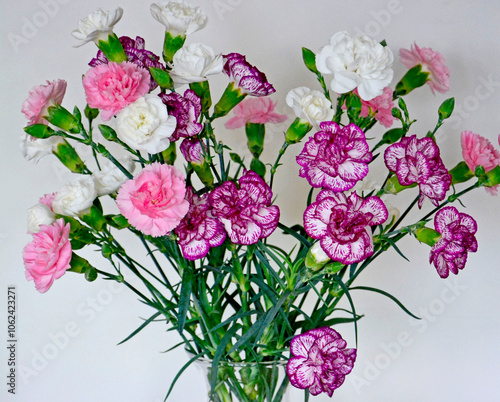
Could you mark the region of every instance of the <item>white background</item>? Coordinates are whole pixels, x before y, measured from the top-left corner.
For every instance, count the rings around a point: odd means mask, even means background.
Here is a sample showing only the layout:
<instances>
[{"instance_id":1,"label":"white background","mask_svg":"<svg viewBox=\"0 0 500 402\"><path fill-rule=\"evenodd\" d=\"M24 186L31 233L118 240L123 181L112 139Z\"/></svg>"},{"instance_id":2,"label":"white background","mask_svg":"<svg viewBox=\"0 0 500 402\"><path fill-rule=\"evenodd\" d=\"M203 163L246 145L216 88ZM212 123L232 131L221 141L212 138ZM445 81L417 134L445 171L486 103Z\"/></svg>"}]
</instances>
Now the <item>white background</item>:
<instances>
[{"instance_id":1,"label":"white background","mask_svg":"<svg viewBox=\"0 0 500 402\"><path fill-rule=\"evenodd\" d=\"M84 109L84 99L80 81L96 51L93 43L77 49L70 34L77 22L99 7L111 9L122 5L125 15L114 31L119 35L144 36L147 49L160 53L164 28L151 17L148 4L134 1L2 0L0 39L2 48L1 103L2 146L1 153L0 299L6 307L7 285L16 285L18 306L17 335L17 385L15 397L7 393L6 312L0 314L0 400L32 402L162 401L173 377L187 359L182 349L160 354L178 341L176 334L166 333L163 324L152 325L123 346L115 346L150 314L131 293L102 280L89 284L81 276L69 273L57 281L47 294L40 294L25 280L21 251L30 238L25 229L25 212L42 195L59 189L69 176L51 156L35 165L24 160L19 149L19 138L26 120L19 110L31 87L61 77L69 82L64 104L70 111L75 104ZM441 129L439 137L444 162L449 169L461 160L459 135L466 128L489 138L496 147L500 124L500 30L500 7L496 1L448 0L406 1L251 0L192 1L209 15L209 26L188 38L188 42L203 42L224 53L235 51L247 55L248 60L264 71L277 90L278 112L291 114L283 101L288 90L303 85L317 88L317 83L301 62L301 46L317 51L336 32L344 29L354 34L368 33L379 41L385 39L395 54L413 43L441 51L451 71L450 94L433 96L427 86L407 97L412 116L418 120L411 132L422 136L435 125L437 107L448 95L456 97L456 117ZM356 367L343 386L334 393L333 401L500 401L499 292L499 199L479 190L464 197L466 211L477 219L479 251L471 255L463 273L443 281L428 263L429 248L410 238L401 243L411 264L390 252L360 278L359 284L379 287L392 293L423 319L419 322L410 319L396 305L381 296L353 292L358 312L366 315L359 323L359 346ZM284 224L299 221L307 189L293 160L300 149L292 148L275 186ZM205 383L198 371L191 367L181 378L172 395L171 401L204 401ZM281 126L268 132L268 161L281 145ZM235 150L244 151L243 131L230 132ZM349 344L354 347L353 325L337 327ZM396 56L395 81L406 72ZM215 79L214 94L223 90L225 77ZM86 255L96 266L102 262L97 254L89 250ZM392 201L395 205L409 198L403 195ZM324 395L311 400L329 400ZM301 401L300 392L293 400Z\"/></svg>"}]
</instances>

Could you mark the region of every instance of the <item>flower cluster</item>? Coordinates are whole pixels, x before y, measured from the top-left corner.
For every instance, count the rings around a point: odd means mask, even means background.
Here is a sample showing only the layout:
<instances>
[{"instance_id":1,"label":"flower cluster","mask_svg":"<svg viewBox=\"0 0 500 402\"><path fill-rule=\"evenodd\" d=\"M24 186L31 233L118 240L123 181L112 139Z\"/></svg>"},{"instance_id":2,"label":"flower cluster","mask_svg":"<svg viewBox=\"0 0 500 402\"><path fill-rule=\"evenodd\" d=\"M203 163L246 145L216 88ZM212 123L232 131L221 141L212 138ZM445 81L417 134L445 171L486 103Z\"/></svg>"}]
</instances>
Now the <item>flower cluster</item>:
<instances>
[{"instance_id":1,"label":"flower cluster","mask_svg":"<svg viewBox=\"0 0 500 402\"><path fill-rule=\"evenodd\" d=\"M278 102L268 97L277 91L262 72L239 53L218 54L206 44L184 41L207 24L207 17L200 9L178 0L151 5L151 15L165 27L162 58L146 48L143 37L118 36L112 31L124 12L120 7L113 11L99 10L80 22L73 34L81 43L94 42L99 50L82 79L87 105L82 113L76 106L71 112L62 106L67 83L60 79L33 88L21 108L28 121L22 141L24 155L31 161L53 154L75 177L56 192L44 195L28 212L28 231L33 239L22 252L27 276L43 294L67 271L83 274L90 282L98 276L124 284L156 311L142 326L161 319L182 335L186 349L194 355L240 363L249 359L264 363L275 357L286 359L289 345L288 378L280 387L249 371L234 385L237 376L214 372L210 377L213 399L228 400L229 392L243 392L237 400L254 400L264 389L274 394L266 399L279 401L286 381L314 395L334 393L354 367L356 353L329 324L359 320L349 293L355 279L381 254L390 250L405 256L396 243L409 234L431 247L429 260L442 279L463 269L470 253L478 251L476 220L449 204L480 186L495 195L500 184L500 153L486 138L466 130L462 134L462 159L451 170L445 166L435 133L453 112L453 97L441 103L437 125L424 133L414 131L405 95L427 84L435 94L449 89L449 71L440 53L416 45L399 51L401 63L410 69L393 85L393 54L389 46L366 36L355 37L339 31L317 52L303 48L304 65L318 78L321 88L295 87L282 98L296 118L286 127L276 159L270 162L264 148L276 144L265 139L267 124L283 124L289 116L278 112ZM303 141L294 166L286 170L301 178L310 191L297 222L281 213L273 186L287 149ZM246 154L235 153L217 134L217 118L248 146ZM134 248L121 245L120 230L137 237L153 268L132 255ZM86 248L97 249L110 267L95 269L79 252ZM230 79L220 98L213 103L210 81L217 74ZM415 192L415 199L398 212L390 206L401 191ZM347 318L336 304L346 295L352 310ZM391 129L380 135L366 135L376 124ZM84 146L92 148L92 158L79 157ZM286 247L274 243L275 236L286 235ZM430 213L423 212L426 197L432 202ZM380 181L367 176L384 170ZM474 184L458 191L461 184L473 180ZM425 226L434 216L434 229Z\"/></svg>"}]
</instances>

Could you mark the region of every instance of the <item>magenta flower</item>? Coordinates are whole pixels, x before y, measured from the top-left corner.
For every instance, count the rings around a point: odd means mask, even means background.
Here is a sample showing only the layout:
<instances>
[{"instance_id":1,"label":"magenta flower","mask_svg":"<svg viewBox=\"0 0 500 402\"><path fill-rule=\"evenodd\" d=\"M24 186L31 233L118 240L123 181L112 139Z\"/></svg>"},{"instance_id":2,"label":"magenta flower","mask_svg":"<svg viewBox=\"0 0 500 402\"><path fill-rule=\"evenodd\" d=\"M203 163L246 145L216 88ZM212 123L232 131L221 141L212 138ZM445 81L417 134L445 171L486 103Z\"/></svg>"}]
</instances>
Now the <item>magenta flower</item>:
<instances>
[{"instance_id":1,"label":"magenta flower","mask_svg":"<svg viewBox=\"0 0 500 402\"><path fill-rule=\"evenodd\" d=\"M270 95L275 92L274 88L267 80L266 76L255 67L251 65L246 61L246 57L237 53L231 53L223 56L225 62L223 70L242 92L257 97Z\"/></svg>"},{"instance_id":2,"label":"magenta flower","mask_svg":"<svg viewBox=\"0 0 500 402\"><path fill-rule=\"evenodd\" d=\"M450 270L455 276L459 270L463 269L467 260L467 252L477 252L478 245L475 236L477 229L477 223L472 217L464 213L460 213L454 206L446 206L436 213L434 221L435 228L441 235L437 242L432 246L430 254L430 262L434 264L439 275L443 278L448 278Z\"/></svg>"},{"instance_id":3,"label":"magenta flower","mask_svg":"<svg viewBox=\"0 0 500 402\"><path fill-rule=\"evenodd\" d=\"M399 183L404 186L408 186L417 183L420 191L420 198L418 203L420 209L426 196L428 197L434 205L438 205L440 201L444 199L451 184L451 176L441 160L439 149L434 140L428 137L418 139L415 134L410 137L404 137L397 143L393 144L387 148L384 155L385 163L389 170L396 173Z\"/></svg>"},{"instance_id":4,"label":"magenta flower","mask_svg":"<svg viewBox=\"0 0 500 402\"><path fill-rule=\"evenodd\" d=\"M136 178L126 181L118 191L116 200L118 207L123 215L129 222L133 226L143 233L154 237L163 236L167 234L178 225L189 209L189 203L185 199L186 190L184 177L180 171L173 166L157 163L152 163L144 168Z\"/></svg>"},{"instance_id":5,"label":"magenta flower","mask_svg":"<svg viewBox=\"0 0 500 402\"><path fill-rule=\"evenodd\" d=\"M202 165L205 160L203 149L203 145L201 141L197 138L185 138L179 147L186 161L198 165Z\"/></svg>"},{"instance_id":6,"label":"magenta flower","mask_svg":"<svg viewBox=\"0 0 500 402\"><path fill-rule=\"evenodd\" d=\"M61 104L65 94L67 84L65 80L59 79L51 82L48 80L46 85L42 85L36 86L30 90L28 98L24 102L22 106L22 114L23 112L28 120L29 120L28 125L39 124L50 124L43 116L47 115L49 107L57 104Z\"/></svg>"},{"instance_id":7,"label":"magenta flower","mask_svg":"<svg viewBox=\"0 0 500 402\"><path fill-rule=\"evenodd\" d=\"M213 190L210 196L210 201L212 205L215 216L223 223L232 243L247 245L257 243L259 239L268 237L276 228L279 220L280 212L277 206L271 205L272 197L272 192L270 187L259 175L252 171L247 171L238 181L239 187L234 183L230 181L225 182L220 186Z\"/></svg>"},{"instance_id":8,"label":"magenta flower","mask_svg":"<svg viewBox=\"0 0 500 402\"><path fill-rule=\"evenodd\" d=\"M225 127L228 129L236 129L245 126L247 122L257 124L277 123L285 121L287 118L287 114L283 115L275 113L274 110L276 103L269 98L264 98L260 97L258 98L250 97L252 98L247 98L233 108L235 116L225 123Z\"/></svg>"},{"instance_id":9,"label":"magenta flower","mask_svg":"<svg viewBox=\"0 0 500 402\"><path fill-rule=\"evenodd\" d=\"M84 88L88 105L92 108L96 108L102 111L101 116L104 121L110 120L115 115L124 108L145 94L149 92L150 78L149 71L130 62L124 62L120 63L110 62L111 63L96 66L90 69L84 76L82 81Z\"/></svg>"},{"instance_id":10,"label":"magenta flower","mask_svg":"<svg viewBox=\"0 0 500 402\"><path fill-rule=\"evenodd\" d=\"M317 395L323 392L327 393L331 397L335 389L339 388L343 384L345 377L352 371L356 357L356 349L352 348L346 348L347 343L337 331L327 327L315 329L306 332L293 338L290 345L291 356L287 365L287 373L291 384L295 387L301 389L308 389L312 395Z\"/></svg>"},{"instance_id":11,"label":"magenta flower","mask_svg":"<svg viewBox=\"0 0 500 402\"><path fill-rule=\"evenodd\" d=\"M304 212L304 227L307 233L311 238L320 240L320 245L323 250L332 260L341 262L346 265L360 262L372 255L374 250L372 232L370 226L380 225L388 219L388 209L379 197L371 196L364 199L353 192L348 197L344 193L327 190L322 190L318 195L315 202L309 205Z\"/></svg>"},{"instance_id":12,"label":"magenta flower","mask_svg":"<svg viewBox=\"0 0 500 402\"><path fill-rule=\"evenodd\" d=\"M50 225L41 225L38 233L33 234L33 240L24 247L23 254L23 258L26 271L25 273L27 280L33 280L36 288L40 293L44 293L50 288L54 281L62 276L70 267L70 263L72 255L71 243L69 242L70 224L65 224L64 219L60 218Z\"/></svg>"},{"instance_id":13,"label":"magenta flower","mask_svg":"<svg viewBox=\"0 0 500 402\"><path fill-rule=\"evenodd\" d=\"M145 42L143 38L137 36L135 40L126 36L119 37L119 39L124 49L128 61L133 63L140 67L144 68L149 72L149 67L164 69L159 57L152 52L145 49ZM108 64L108 60L102 51L99 50L95 58L92 59L89 64L91 67L95 67L99 65ZM159 85L150 76L150 82L149 91L153 90Z\"/></svg>"},{"instance_id":14,"label":"magenta flower","mask_svg":"<svg viewBox=\"0 0 500 402\"><path fill-rule=\"evenodd\" d=\"M187 214L176 228L175 231L178 237L178 243L181 248L184 257L189 260L195 260L205 257L209 251L211 247L216 247L222 244L226 237L224 227L220 221L214 217L209 200L208 192L199 197L194 193L192 188L188 186L186 198L190 206Z\"/></svg>"},{"instance_id":15,"label":"magenta flower","mask_svg":"<svg viewBox=\"0 0 500 402\"><path fill-rule=\"evenodd\" d=\"M201 101L194 91L188 89L184 92L184 96L174 92L159 95L163 102L167 107L169 115L176 117L177 121L177 127L173 134L170 137L170 141L175 141L181 138L187 138L199 134L203 128L202 124L198 123L198 119L201 113Z\"/></svg>"},{"instance_id":16,"label":"magenta flower","mask_svg":"<svg viewBox=\"0 0 500 402\"><path fill-rule=\"evenodd\" d=\"M306 178L312 187L321 188L327 188L333 191L345 191L353 188L358 181L363 179L368 173L368 163L372 158L364 133L360 128L353 124L340 128L338 124L329 121L320 123L320 131L308 140L300 154L296 158L297 163L301 166L299 176Z\"/></svg>"},{"instance_id":17,"label":"magenta flower","mask_svg":"<svg viewBox=\"0 0 500 402\"><path fill-rule=\"evenodd\" d=\"M370 115L374 115L375 119L381 124L386 127L391 127L394 119L395 119L392 113L392 108L394 107L393 96L393 90L389 87L385 87L382 94L368 101L361 99L362 106L360 116L363 117L367 117L370 113ZM355 91L357 94L357 89Z\"/></svg>"},{"instance_id":18,"label":"magenta flower","mask_svg":"<svg viewBox=\"0 0 500 402\"><path fill-rule=\"evenodd\" d=\"M437 92L444 93L448 91L450 87L450 73L449 69L446 65L444 58L439 52L434 51L430 48L420 48L415 44L411 46L411 50L404 49L400 49L399 53L401 62L409 69L419 64L422 66L422 71L431 73L427 82L433 93Z\"/></svg>"}]
</instances>

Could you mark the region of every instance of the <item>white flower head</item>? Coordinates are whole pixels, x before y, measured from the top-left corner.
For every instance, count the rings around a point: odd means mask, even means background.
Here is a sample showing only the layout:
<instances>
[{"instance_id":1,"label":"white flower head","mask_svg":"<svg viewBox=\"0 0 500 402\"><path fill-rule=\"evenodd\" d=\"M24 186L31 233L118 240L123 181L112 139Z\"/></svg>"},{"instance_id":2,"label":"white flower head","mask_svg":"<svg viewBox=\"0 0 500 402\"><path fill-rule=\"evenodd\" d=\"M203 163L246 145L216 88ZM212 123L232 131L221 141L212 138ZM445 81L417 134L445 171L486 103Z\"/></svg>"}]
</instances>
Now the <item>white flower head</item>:
<instances>
[{"instance_id":1,"label":"white flower head","mask_svg":"<svg viewBox=\"0 0 500 402\"><path fill-rule=\"evenodd\" d=\"M77 47L93 40L96 44L100 40L107 40L108 36L112 31L114 26L121 18L123 14L123 9L119 7L114 10L110 12L110 11L99 9L92 13L87 17L79 22L78 29L72 31L72 36L82 42Z\"/></svg>"},{"instance_id":2,"label":"white flower head","mask_svg":"<svg viewBox=\"0 0 500 402\"><path fill-rule=\"evenodd\" d=\"M222 73L224 62L221 54L216 55L211 47L200 43L193 43L178 50L173 57L173 69L170 73L175 84L189 84L189 83L206 81L208 75L212 75Z\"/></svg>"},{"instance_id":3,"label":"white flower head","mask_svg":"<svg viewBox=\"0 0 500 402\"><path fill-rule=\"evenodd\" d=\"M51 225L55 220L55 215L47 205L43 204L38 204L28 209L27 224L28 233L34 234L40 232L40 225Z\"/></svg>"},{"instance_id":4,"label":"white flower head","mask_svg":"<svg viewBox=\"0 0 500 402\"><path fill-rule=\"evenodd\" d=\"M300 87L290 90L286 97L286 102L288 106L292 108L296 116L301 119L306 121L316 128L319 129L319 124L323 121L328 121L332 119L334 112L331 103L322 92L316 90L312 90L306 87Z\"/></svg>"},{"instance_id":5,"label":"white flower head","mask_svg":"<svg viewBox=\"0 0 500 402\"><path fill-rule=\"evenodd\" d=\"M57 192L52 204L52 209L56 214L73 217L77 217L88 212L94 201L97 195L93 178L87 175L72 182L66 184L62 189Z\"/></svg>"},{"instance_id":6,"label":"white flower head","mask_svg":"<svg viewBox=\"0 0 500 402\"><path fill-rule=\"evenodd\" d=\"M201 11L199 7L193 7L183 1L167 1L169 2L153 3L150 8L153 17L166 27L166 31L170 32L173 37L178 36L185 36L195 32L205 27L207 20L206 14Z\"/></svg>"},{"instance_id":7,"label":"white flower head","mask_svg":"<svg viewBox=\"0 0 500 402\"><path fill-rule=\"evenodd\" d=\"M150 94L146 94L120 111L117 116L116 127L117 137L132 148L154 154L164 151L169 146L170 142L169 138L176 128L177 122L175 117L168 114L167 108L158 96Z\"/></svg>"},{"instance_id":8,"label":"white flower head","mask_svg":"<svg viewBox=\"0 0 500 402\"><path fill-rule=\"evenodd\" d=\"M122 184L129 178L114 164L107 158L100 163L101 170L97 171L92 174L94 181L97 195L100 196L111 194L118 190ZM118 160L130 173L132 173L136 165L130 156L124 160Z\"/></svg>"},{"instance_id":9,"label":"white flower head","mask_svg":"<svg viewBox=\"0 0 500 402\"><path fill-rule=\"evenodd\" d=\"M311 254L312 254L315 259L316 263L320 264L328 262L330 258L325 252L321 246L319 241L313 244L313 245L310 249Z\"/></svg>"},{"instance_id":10,"label":"white flower head","mask_svg":"<svg viewBox=\"0 0 500 402\"><path fill-rule=\"evenodd\" d=\"M56 150L58 145L64 142L63 138L59 136L52 136L48 138L42 139L36 138L31 136L27 134L21 134L21 141L20 145L23 156L28 160L36 163L45 156L50 155Z\"/></svg>"},{"instance_id":11,"label":"white flower head","mask_svg":"<svg viewBox=\"0 0 500 402\"><path fill-rule=\"evenodd\" d=\"M387 46L383 46L368 36L352 37L346 32L339 32L331 37L330 44L323 47L316 56L316 65L321 74L334 74L330 85L332 90L340 94L346 93L357 88L361 99L368 101L382 94L385 87L392 81L393 75L392 64L394 59L392 51Z\"/></svg>"}]
</instances>

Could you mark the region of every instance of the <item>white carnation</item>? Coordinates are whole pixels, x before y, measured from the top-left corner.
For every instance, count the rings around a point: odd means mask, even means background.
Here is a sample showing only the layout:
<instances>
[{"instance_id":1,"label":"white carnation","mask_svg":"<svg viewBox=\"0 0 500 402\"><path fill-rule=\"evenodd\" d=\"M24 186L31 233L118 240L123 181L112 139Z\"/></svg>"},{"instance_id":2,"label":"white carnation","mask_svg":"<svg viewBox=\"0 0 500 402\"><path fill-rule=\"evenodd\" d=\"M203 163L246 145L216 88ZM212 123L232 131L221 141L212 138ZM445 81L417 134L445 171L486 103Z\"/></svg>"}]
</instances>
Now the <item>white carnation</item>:
<instances>
[{"instance_id":1,"label":"white carnation","mask_svg":"<svg viewBox=\"0 0 500 402\"><path fill-rule=\"evenodd\" d=\"M334 112L331 103L322 92L316 90L312 90L306 87L300 87L290 90L286 97L286 102L288 106L292 108L296 116L301 119L318 128L320 123L324 121L329 121L332 119Z\"/></svg>"},{"instance_id":2,"label":"white carnation","mask_svg":"<svg viewBox=\"0 0 500 402\"><path fill-rule=\"evenodd\" d=\"M393 75L392 64L394 59L392 51L386 46L385 47L368 36L352 37L346 32L339 32L331 37L330 44L323 47L316 56L316 67L323 74L334 74L330 85L332 90L340 94L349 92L357 88L361 98L367 101L382 94L385 87L392 81Z\"/></svg>"},{"instance_id":3,"label":"white carnation","mask_svg":"<svg viewBox=\"0 0 500 402\"><path fill-rule=\"evenodd\" d=\"M211 47L200 43L193 43L178 50L173 57L173 69L170 73L175 84L187 84L195 82L207 81L207 76L221 73L223 69L223 59L221 54L216 55Z\"/></svg>"},{"instance_id":4,"label":"white carnation","mask_svg":"<svg viewBox=\"0 0 500 402\"><path fill-rule=\"evenodd\" d=\"M47 205L43 204L38 204L28 209L27 224L27 228L29 233L38 233L40 230L40 225L51 225L55 220L55 215Z\"/></svg>"},{"instance_id":5,"label":"white carnation","mask_svg":"<svg viewBox=\"0 0 500 402\"><path fill-rule=\"evenodd\" d=\"M97 195L93 178L90 176L85 176L77 180L69 183L68 183L59 191L57 193L52 203L52 209L56 214L73 217L79 216L87 212L92 205Z\"/></svg>"},{"instance_id":6,"label":"white carnation","mask_svg":"<svg viewBox=\"0 0 500 402\"><path fill-rule=\"evenodd\" d=\"M27 134L22 134L21 139L21 149L23 155L27 160L37 162L44 157L53 153L56 149L59 144L64 142L63 138L59 136L52 136L45 139L41 139L33 137Z\"/></svg>"},{"instance_id":7,"label":"white carnation","mask_svg":"<svg viewBox=\"0 0 500 402\"><path fill-rule=\"evenodd\" d=\"M110 12L110 11L99 9L94 12L84 19L79 22L78 29L72 31L72 36L81 41L78 47L88 42L93 41L97 43L100 40L106 41L114 26L121 18L123 14L123 9L119 7L114 10Z\"/></svg>"},{"instance_id":8,"label":"white carnation","mask_svg":"<svg viewBox=\"0 0 500 402\"><path fill-rule=\"evenodd\" d=\"M132 148L154 154L164 151L170 144L169 138L175 130L177 122L175 117L169 115L166 107L157 95L147 94L129 105L120 111L117 116L116 127L117 137Z\"/></svg>"},{"instance_id":9,"label":"white carnation","mask_svg":"<svg viewBox=\"0 0 500 402\"><path fill-rule=\"evenodd\" d=\"M170 32L173 37L178 36L185 36L201 29L207 24L207 16L201 11L199 7L193 7L182 1L169 1L167 2L155 3L151 5L150 9L153 17L166 27L166 31Z\"/></svg>"},{"instance_id":10,"label":"white carnation","mask_svg":"<svg viewBox=\"0 0 500 402\"><path fill-rule=\"evenodd\" d=\"M119 168L108 159L104 159L100 164L101 170L97 171L92 174L94 181L97 194L99 196L107 195L113 193L119 189L122 183L124 183L128 178ZM131 173L133 172L135 166L134 162L130 157L125 160L118 161Z\"/></svg>"},{"instance_id":11,"label":"white carnation","mask_svg":"<svg viewBox=\"0 0 500 402\"><path fill-rule=\"evenodd\" d=\"M310 249L311 254L314 256L315 261L319 264L325 263L326 262L330 260L330 258L325 252L321 246L319 241L313 244L313 245Z\"/></svg>"}]
</instances>

